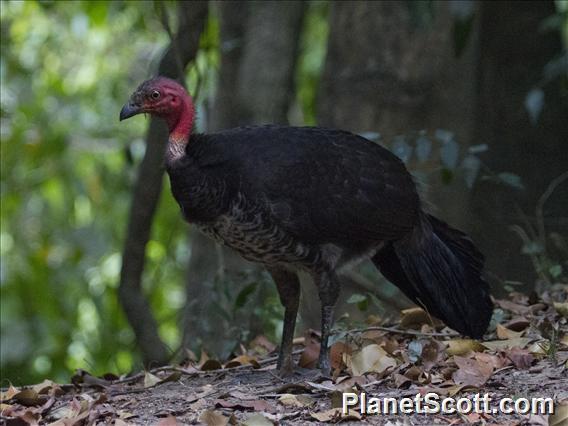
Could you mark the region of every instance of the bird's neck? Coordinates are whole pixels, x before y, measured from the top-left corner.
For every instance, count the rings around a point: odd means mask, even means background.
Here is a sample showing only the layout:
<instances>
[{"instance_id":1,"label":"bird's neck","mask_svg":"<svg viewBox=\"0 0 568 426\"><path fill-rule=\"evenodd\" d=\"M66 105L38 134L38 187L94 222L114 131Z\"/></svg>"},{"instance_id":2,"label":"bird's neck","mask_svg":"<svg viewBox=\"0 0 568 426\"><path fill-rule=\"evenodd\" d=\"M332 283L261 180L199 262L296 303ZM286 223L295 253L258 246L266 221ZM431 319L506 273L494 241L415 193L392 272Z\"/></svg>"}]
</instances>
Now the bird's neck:
<instances>
[{"instance_id":1,"label":"bird's neck","mask_svg":"<svg viewBox=\"0 0 568 426\"><path fill-rule=\"evenodd\" d=\"M195 109L190 97L188 96L183 98L178 114L165 118L169 129L169 133L167 153L167 161L174 161L184 156L191 133L194 120Z\"/></svg>"}]
</instances>

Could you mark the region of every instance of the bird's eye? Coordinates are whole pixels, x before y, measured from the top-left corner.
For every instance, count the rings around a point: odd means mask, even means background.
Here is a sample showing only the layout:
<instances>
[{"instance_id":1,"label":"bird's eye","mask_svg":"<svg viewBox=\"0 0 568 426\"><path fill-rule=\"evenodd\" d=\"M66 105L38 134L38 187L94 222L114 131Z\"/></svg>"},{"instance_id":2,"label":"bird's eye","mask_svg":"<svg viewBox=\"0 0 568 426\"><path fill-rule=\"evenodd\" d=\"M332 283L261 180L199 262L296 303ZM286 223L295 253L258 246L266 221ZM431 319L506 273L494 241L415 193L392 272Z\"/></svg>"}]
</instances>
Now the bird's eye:
<instances>
[{"instance_id":1,"label":"bird's eye","mask_svg":"<svg viewBox=\"0 0 568 426\"><path fill-rule=\"evenodd\" d=\"M151 98L154 99L159 99L160 97L160 93L156 90L151 93Z\"/></svg>"}]
</instances>

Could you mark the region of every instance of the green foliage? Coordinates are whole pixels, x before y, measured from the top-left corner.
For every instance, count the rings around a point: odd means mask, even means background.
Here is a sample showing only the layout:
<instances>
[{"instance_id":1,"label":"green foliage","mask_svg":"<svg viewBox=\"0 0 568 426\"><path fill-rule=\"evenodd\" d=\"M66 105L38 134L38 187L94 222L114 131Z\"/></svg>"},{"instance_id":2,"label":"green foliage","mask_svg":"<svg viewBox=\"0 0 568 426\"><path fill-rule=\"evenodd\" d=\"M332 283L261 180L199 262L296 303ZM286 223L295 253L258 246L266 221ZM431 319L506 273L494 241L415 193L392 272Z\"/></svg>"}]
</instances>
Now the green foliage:
<instances>
[{"instance_id":1,"label":"green foliage","mask_svg":"<svg viewBox=\"0 0 568 426\"><path fill-rule=\"evenodd\" d=\"M301 125L316 125L316 95L320 78L324 63L326 53L329 28L327 18L329 10L329 2L314 1L309 3L307 12L304 18L304 27L300 43L300 49L296 71L297 100L300 106L302 113Z\"/></svg>"},{"instance_id":2,"label":"green foliage","mask_svg":"<svg viewBox=\"0 0 568 426\"><path fill-rule=\"evenodd\" d=\"M117 113L135 83L148 76L150 59L154 58L167 41L167 36L154 16L151 3L95 2L27 2L2 3L1 116L1 300L1 357L2 377L16 383L34 382L45 376L67 382L71 369L82 367L97 373L109 371L127 373L136 361L133 335L118 305L116 294L130 195L137 165L144 150L143 141L135 139L144 133L144 120L134 120L118 127ZM177 208L170 197L163 197L148 250L148 267L144 282L161 324L163 337L170 345L177 341L170 312L183 302L180 286L185 255L184 232Z\"/></svg>"}]
</instances>

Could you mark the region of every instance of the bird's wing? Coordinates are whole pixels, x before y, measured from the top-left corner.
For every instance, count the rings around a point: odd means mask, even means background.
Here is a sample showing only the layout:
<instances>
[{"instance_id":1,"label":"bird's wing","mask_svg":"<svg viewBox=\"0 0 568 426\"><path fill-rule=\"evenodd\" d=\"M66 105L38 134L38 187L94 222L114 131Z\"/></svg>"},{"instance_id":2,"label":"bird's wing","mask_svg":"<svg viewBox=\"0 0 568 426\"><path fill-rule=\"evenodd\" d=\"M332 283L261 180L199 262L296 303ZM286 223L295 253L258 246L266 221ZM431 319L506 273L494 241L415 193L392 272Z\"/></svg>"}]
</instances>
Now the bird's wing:
<instances>
[{"instance_id":1,"label":"bird's wing","mask_svg":"<svg viewBox=\"0 0 568 426\"><path fill-rule=\"evenodd\" d=\"M225 135L231 141L223 144L227 156L231 157L232 177L239 176L240 191L266 205L275 220L286 229L303 239L318 242L359 243L365 241L380 241L401 238L418 223L419 202L414 182L401 161L389 151L372 142L348 132L317 128L270 127L235 129L233 134Z\"/></svg>"}]
</instances>

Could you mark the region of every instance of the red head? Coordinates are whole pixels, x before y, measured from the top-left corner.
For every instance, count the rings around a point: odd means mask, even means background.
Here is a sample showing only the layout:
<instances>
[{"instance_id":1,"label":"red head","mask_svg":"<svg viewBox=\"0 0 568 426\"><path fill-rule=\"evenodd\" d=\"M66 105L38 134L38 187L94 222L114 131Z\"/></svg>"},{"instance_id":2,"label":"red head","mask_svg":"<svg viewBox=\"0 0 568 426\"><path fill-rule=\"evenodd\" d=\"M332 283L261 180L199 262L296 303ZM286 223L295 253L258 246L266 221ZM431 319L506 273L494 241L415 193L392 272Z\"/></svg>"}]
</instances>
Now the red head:
<instances>
[{"instance_id":1,"label":"red head","mask_svg":"<svg viewBox=\"0 0 568 426\"><path fill-rule=\"evenodd\" d=\"M142 83L132 95L127 104L125 104L120 113L120 121L141 113L147 113L164 119L168 125L170 132L170 138L187 141L189 137L193 124L194 116L194 107L190 96L181 84L171 79L164 77L156 77Z\"/></svg>"}]
</instances>

